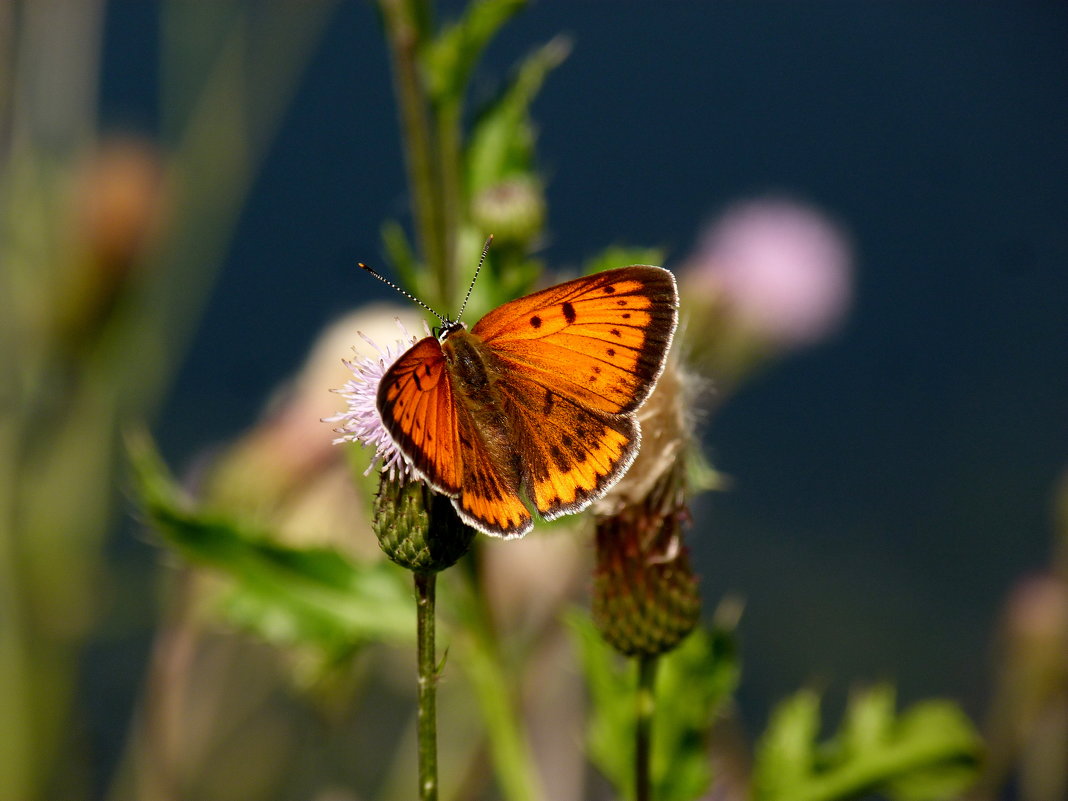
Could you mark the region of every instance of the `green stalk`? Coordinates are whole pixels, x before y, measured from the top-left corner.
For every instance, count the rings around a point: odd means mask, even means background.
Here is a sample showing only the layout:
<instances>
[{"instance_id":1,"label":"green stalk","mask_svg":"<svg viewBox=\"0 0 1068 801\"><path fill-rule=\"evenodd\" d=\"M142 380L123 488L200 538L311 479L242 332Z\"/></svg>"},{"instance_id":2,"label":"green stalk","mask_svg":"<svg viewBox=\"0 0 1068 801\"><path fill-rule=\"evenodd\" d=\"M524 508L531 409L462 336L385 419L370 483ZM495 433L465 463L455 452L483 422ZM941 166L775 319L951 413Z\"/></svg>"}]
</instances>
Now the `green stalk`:
<instances>
[{"instance_id":1,"label":"green stalk","mask_svg":"<svg viewBox=\"0 0 1068 801\"><path fill-rule=\"evenodd\" d=\"M421 26L418 17L420 8L411 6L403 0L379 0L390 49L396 93L405 145L406 162L417 235L422 255L432 273L438 277L439 291L447 290L444 216L440 196L440 177L434 163L434 147L424 84L419 74L418 55L421 44ZM444 293L437 304L449 301Z\"/></svg>"},{"instance_id":2,"label":"green stalk","mask_svg":"<svg viewBox=\"0 0 1068 801\"><path fill-rule=\"evenodd\" d=\"M486 727L487 742L502 796L507 801L534 801L545 796L533 760L530 748L518 719L517 700L514 696L515 678L504 663L480 573L480 563L475 552L464 562L466 587L459 610L465 629L463 640L464 650L463 667L472 686Z\"/></svg>"},{"instance_id":3,"label":"green stalk","mask_svg":"<svg viewBox=\"0 0 1068 801\"><path fill-rule=\"evenodd\" d=\"M435 627L435 595L436 573L413 572L417 604L418 692L418 738L419 794L420 801L436 801L438 795L436 725L436 684Z\"/></svg>"},{"instance_id":4,"label":"green stalk","mask_svg":"<svg viewBox=\"0 0 1068 801\"><path fill-rule=\"evenodd\" d=\"M635 801L652 801L651 763L652 735L652 726L655 709L655 680L658 657L643 654L638 659L638 683L636 699L635 756Z\"/></svg>"},{"instance_id":5,"label":"green stalk","mask_svg":"<svg viewBox=\"0 0 1068 801\"><path fill-rule=\"evenodd\" d=\"M456 234L460 226L460 213L462 201L461 178L462 149L461 138L461 108L458 99L449 99L436 109L436 117L440 163L440 209L443 228L442 233L443 263L438 279L442 302L446 309L452 310L452 304L458 301L456 294Z\"/></svg>"}]
</instances>

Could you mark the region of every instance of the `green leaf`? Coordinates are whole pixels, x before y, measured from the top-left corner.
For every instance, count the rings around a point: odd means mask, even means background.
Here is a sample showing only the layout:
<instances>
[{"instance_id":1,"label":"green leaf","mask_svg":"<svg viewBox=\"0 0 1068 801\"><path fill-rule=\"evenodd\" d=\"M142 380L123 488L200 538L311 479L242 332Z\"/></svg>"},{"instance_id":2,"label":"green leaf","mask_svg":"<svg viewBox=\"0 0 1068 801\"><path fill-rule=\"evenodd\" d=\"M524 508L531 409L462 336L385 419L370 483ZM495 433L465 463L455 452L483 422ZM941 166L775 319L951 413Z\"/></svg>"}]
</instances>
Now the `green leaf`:
<instances>
[{"instance_id":1,"label":"green leaf","mask_svg":"<svg viewBox=\"0 0 1068 801\"><path fill-rule=\"evenodd\" d=\"M757 798L777 798L785 795L815 770L816 741L819 731L819 697L813 691L803 690L778 705L774 712L770 723L759 745L756 779Z\"/></svg>"},{"instance_id":2,"label":"green leaf","mask_svg":"<svg viewBox=\"0 0 1068 801\"><path fill-rule=\"evenodd\" d=\"M958 796L974 780L981 743L969 721L953 703L940 700L922 702L895 718L893 688L881 685L853 697L837 734L829 741L819 744L819 696L807 689L779 704L758 747L754 773L754 798L758 801L833 801L877 793L899 801L937 801Z\"/></svg>"},{"instance_id":3,"label":"green leaf","mask_svg":"<svg viewBox=\"0 0 1068 801\"><path fill-rule=\"evenodd\" d=\"M556 37L528 56L495 100L482 110L472 130L466 156L466 172L469 197L513 175L533 173L534 130L528 114L530 104L540 89L548 73L565 59L570 50L570 42L564 37Z\"/></svg>"},{"instance_id":4,"label":"green leaf","mask_svg":"<svg viewBox=\"0 0 1068 801\"><path fill-rule=\"evenodd\" d=\"M621 666L619 657L604 641L585 613L576 611L566 617L579 653L580 659L590 697L590 709L587 727L587 745L590 759L615 788L621 797L632 799L634 795L632 776L634 757L634 732L635 688L632 673Z\"/></svg>"},{"instance_id":5,"label":"green leaf","mask_svg":"<svg viewBox=\"0 0 1068 801\"><path fill-rule=\"evenodd\" d=\"M128 437L128 449L136 491L149 520L169 545L191 562L218 570L233 581L233 593L225 605L233 621L276 643L288 645L312 645L330 656L374 640L407 641L414 635L414 610L404 573L387 563L357 564L333 549L321 547L294 547L272 541L270 533L215 514L196 510L170 477L146 433Z\"/></svg>"},{"instance_id":6,"label":"green leaf","mask_svg":"<svg viewBox=\"0 0 1068 801\"><path fill-rule=\"evenodd\" d=\"M716 716L737 688L740 671L733 635L725 630L698 628L675 650L661 657L656 686L656 710L653 726L653 796L660 801L690 801L706 792L712 778L706 741Z\"/></svg>"},{"instance_id":7,"label":"green leaf","mask_svg":"<svg viewBox=\"0 0 1068 801\"><path fill-rule=\"evenodd\" d=\"M652 727L653 746L652 765L654 796L659 801L692 801L706 791L711 779L707 739L716 715L738 684L739 669L732 637L727 631L698 629L675 650L660 658L655 691L655 709ZM618 795L629 799L634 797L633 776L636 693L634 660L623 660L603 640L585 614L575 612L567 618L577 646L591 698L591 708L587 737L590 759L614 786Z\"/></svg>"},{"instance_id":8,"label":"green leaf","mask_svg":"<svg viewBox=\"0 0 1068 801\"><path fill-rule=\"evenodd\" d=\"M444 28L437 38L424 49L422 59L429 95L436 104L459 104L480 56L496 32L513 16L527 4L527 0L475 0L467 6L462 17L456 22Z\"/></svg>"}]
</instances>

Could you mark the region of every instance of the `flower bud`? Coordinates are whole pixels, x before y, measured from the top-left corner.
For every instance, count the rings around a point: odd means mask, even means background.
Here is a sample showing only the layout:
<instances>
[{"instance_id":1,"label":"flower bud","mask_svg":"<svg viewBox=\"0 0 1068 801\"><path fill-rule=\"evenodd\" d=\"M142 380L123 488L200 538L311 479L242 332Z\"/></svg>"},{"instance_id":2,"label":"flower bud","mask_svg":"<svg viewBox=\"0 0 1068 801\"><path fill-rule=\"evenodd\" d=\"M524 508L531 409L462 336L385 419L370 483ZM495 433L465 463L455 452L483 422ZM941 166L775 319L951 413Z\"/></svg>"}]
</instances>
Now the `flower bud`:
<instances>
[{"instance_id":1,"label":"flower bud","mask_svg":"<svg viewBox=\"0 0 1068 801\"><path fill-rule=\"evenodd\" d=\"M483 189L474 198L472 204L472 218L479 231L492 232L498 244L529 242L541 232L545 217L545 204L541 189L534 180L526 177L513 177Z\"/></svg>"},{"instance_id":2,"label":"flower bud","mask_svg":"<svg viewBox=\"0 0 1068 801\"><path fill-rule=\"evenodd\" d=\"M383 471L374 505L373 526L382 549L390 559L399 565L414 572L429 573L444 570L452 565L468 551L476 531L462 522L456 513L449 498L432 491L424 482L392 477L389 471Z\"/></svg>"},{"instance_id":3,"label":"flower bud","mask_svg":"<svg viewBox=\"0 0 1068 801\"><path fill-rule=\"evenodd\" d=\"M681 462L661 477L643 502L629 506L610 516L598 518L596 526L596 545L597 563L594 576L593 619L602 636L617 650L627 656L655 656L677 647L699 621L701 608L696 576L691 569L688 550L681 539L682 524L687 514Z\"/></svg>"}]
</instances>

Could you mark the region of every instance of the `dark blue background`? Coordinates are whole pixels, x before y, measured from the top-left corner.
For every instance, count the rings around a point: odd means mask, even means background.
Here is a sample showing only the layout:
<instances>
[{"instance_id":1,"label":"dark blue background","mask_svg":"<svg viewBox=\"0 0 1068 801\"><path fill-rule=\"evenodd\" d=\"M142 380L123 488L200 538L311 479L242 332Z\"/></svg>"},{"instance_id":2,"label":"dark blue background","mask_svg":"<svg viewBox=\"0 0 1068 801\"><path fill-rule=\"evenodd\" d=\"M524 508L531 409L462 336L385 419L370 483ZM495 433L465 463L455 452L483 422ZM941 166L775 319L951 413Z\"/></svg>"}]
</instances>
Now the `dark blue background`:
<instances>
[{"instance_id":1,"label":"dark blue background","mask_svg":"<svg viewBox=\"0 0 1068 801\"><path fill-rule=\"evenodd\" d=\"M613 243L665 246L672 266L684 258L707 216L737 198L771 190L807 198L833 213L850 231L857 249L858 291L851 321L834 341L784 361L730 398L707 432L708 451L735 486L700 503L691 540L710 608L727 591L745 596L743 707L755 731L772 700L811 680L840 694L854 681L897 679L905 700L947 693L980 715L990 674L986 659L997 609L1016 578L1043 565L1051 546L1051 493L1068 451L1068 10L1064 3L855 3L571 2L538 3L511 24L492 48L473 91L476 102L521 55L561 31L574 37L575 52L549 79L534 108L549 195L550 237L544 255L553 266L571 265ZM269 390L298 366L320 327L334 315L384 290L356 273L355 261L384 262L377 232L383 219L404 215L407 203L387 57L369 5L342 3L311 62L239 223L226 265L158 429L168 459L179 464L252 422ZM139 4L117 3L108 16L103 111L113 124L155 126L155 16Z\"/></svg>"}]
</instances>

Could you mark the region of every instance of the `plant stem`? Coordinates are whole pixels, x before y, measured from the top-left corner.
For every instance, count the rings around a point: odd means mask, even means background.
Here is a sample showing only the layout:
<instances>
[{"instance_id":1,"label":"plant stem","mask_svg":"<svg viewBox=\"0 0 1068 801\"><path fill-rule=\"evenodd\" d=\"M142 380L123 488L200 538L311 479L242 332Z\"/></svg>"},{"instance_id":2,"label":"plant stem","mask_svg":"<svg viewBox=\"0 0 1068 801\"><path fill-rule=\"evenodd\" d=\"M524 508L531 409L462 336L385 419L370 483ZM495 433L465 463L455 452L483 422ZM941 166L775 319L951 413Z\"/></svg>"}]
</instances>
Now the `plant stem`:
<instances>
[{"instance_id":1,"label":"plant stem","mask_svg":"<svg viewBox=\"0 0 1068 801\"><path fill-rule=\"evenodd\" d=\"M655 680L658 656L641 655L638 660L638 683L636 701L635 759L635 801L652 801L650 764L651 760L652 726L655 709Z\"/></svg>"},{"instance_id":2,"label":"plant stem","mask_svg":"<svg viewBox=\"0 0 1068 801\"><path fill-rule=\"evenodd\" d=\"M408 4L402 0L379 0L389 44L404 141L409 185L420 251L431 273L438 278L439 291L444 290L447 274L443 212L440 200L440 177L434 162L434 145L425 87L419 74L418 55L421 42L420 6ZM448 297L437 298L437 306L449 301Z\"/></svg>"},{"instance_id":3,"label":"plant stem","mask_svg":"<svg viewBox=\"0 0 1068 801\"><path fill-rule=\"evenodd\" d=\"M418 737L419 801L436 801L438 795L436 736L436 689L435 622L435 591L436 573L423 573L415 572L414 577L417 605L418 693Z\"/></svg>"},{"instance_id":4,"label":"plant stem","mask_svg":"<svg viewBox=\"0 0 1068 801\"><path fill-rule=\"evenodd\" d=\"M451 310L452 304L458 301L456 294L456 234L460 227L461 195L462 178L460 172L462 160L461 126L460 122L461 108L458 100L451 99L436 108L437 138L440 160L440 214L442 229L443 264L438 277L438 284L444 306Z\"/></svg>"},{"instance_id":5,"label":"plant stem","mask_svg":"<svg viewBox=\"0 0 1068 801\"><path fill-rule=\"evenodd\" d=\"M518 719L514 675L504 663L482 578L478 552L476 548L465 561L467 586L470 592L463 595L464 602L460 612L466 626L463 666L474 689L486 727L489 748L503 799L507 801L534 801L545 796L534 763L531 750Z\"/></svg>"}]
</instances>

